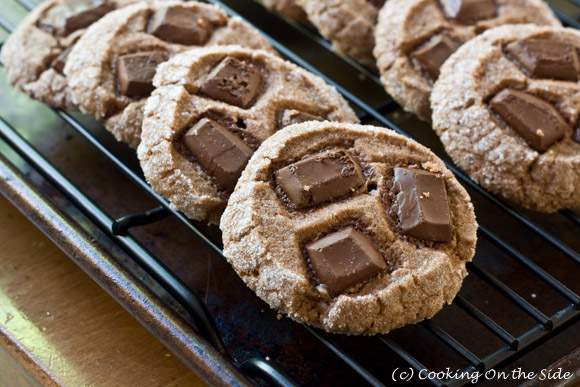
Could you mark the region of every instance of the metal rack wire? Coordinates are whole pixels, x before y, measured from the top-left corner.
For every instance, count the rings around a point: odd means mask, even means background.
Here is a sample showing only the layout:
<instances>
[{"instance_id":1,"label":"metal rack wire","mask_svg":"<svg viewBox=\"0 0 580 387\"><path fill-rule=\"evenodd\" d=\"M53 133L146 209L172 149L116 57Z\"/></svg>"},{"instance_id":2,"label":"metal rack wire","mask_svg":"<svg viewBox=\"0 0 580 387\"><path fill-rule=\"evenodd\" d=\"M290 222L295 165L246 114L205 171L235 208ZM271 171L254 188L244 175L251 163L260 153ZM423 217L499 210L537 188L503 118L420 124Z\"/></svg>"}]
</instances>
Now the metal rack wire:
<instances>
[{"instance_id":1,"label":"metal rack wire","mask_svg":"<svg viewBox=\"0 0 580 387\"><path fill-rule=\"evenodd\" d=\"M202 301L157 257L150 252L134 237L127 232L132 228L156 222L167 216L172 216L215 253L223 258L221 247L183 215L170 207L166 200L155 194L146 183L94 137L92 133L70 114L54 109L54 113L70 126L118 169L136 186L158 203L158 207L148 211L114 219L90 199L33 147L23 137L4 117L0 117L0 137L23 158L57 188L96 225L126 252L170 294L180 303L191 317L199 334L215 346L228 360L233 362L211 315ZM483 356L476 355L457 338L433 321L422 322L420 327L449 348L468 364L462 372L483 372L504 365L528 351L580 319L580 296L504 239L485 226L480 226L478 235L551 288L567 301L567 305L548 316L530 303L515 290L477 263L468 263L468 271L500 293L516 308L528 315L538 323L532 328L516 336L463 296L458 296L453 303L504 343ZM385 101L373 107L312 65L274 38L267 36L273 45L283 56L323 78L338 89L357 111L362 123L378 123L407 136L413 137L387 116L399 108L385 93ZM566 244L534 219L511 205L482 189L449 161L447 165L461 182L496 208L506 214L576 264L580 264L580 253ZM316 329L305 327L313 339L332 353L363 380L374 386L383 386L389 376L374 374L330 336ZM272 385L297 385L281 368L261 358L253 358L235 365L250 378L256 377ZM397 355L417 373L428 369L409 349L389 335L379 335L376 339L380 344ZM279 17L279 22L289 26L298 34L326 52L330 45L309 29ZM335 60L344 62L358 73L378 84L378 77L351 60L337 56ZM433 377L430 384L454 386L467 384L470 380L460 379L439 380ZM239 14L229 5L238 6L240 2L209 0L209 2L224 8L231 15ZM576 19L556 9L558 15L565 24L578 28L580 24ZM573 222L580 229L580 216L573 211L562 211L562 215ZM14 27L0 15L0 26L9 32ZM241 16L251 20L251 14L261 7L251 3L252 10ZM29 10L35 5L26 0L17 0ZM580 8L580 1L570 0L571 4Z\"/></svg>"}]
</instances>

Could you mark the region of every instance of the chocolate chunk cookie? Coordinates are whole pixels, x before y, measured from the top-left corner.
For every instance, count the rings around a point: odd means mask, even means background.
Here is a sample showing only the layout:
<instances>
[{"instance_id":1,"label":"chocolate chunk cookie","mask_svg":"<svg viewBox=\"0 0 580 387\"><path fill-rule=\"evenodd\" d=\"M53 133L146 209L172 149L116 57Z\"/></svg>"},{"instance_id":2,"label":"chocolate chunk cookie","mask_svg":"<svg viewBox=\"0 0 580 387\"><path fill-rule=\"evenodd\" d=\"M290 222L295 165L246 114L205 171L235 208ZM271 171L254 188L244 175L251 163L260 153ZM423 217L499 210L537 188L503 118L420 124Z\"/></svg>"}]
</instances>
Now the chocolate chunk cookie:
<instances>
[{"instance_id":1,"label":"chocolate chunk cookie","mask_svg":"<svg viewBox=\"0 0 580 387\"><path fill-rule=\"evenodd\" d=\"M388 129L369 126L326 122L309 122L286 127L266 140L253 156L238 183L221 220L225 255L242 279L272 307L294 319L336 333L359 334L378 334L431 317L455 297L466 274L465 263L474 256L477 226L470 198L441 160L423 146Z\"/></svg>"},{"instance_id":2,"label":"chocolate chunk cookie","mask_svg":"<svg viewBox=\"0 0 580 387\"><path fill-rule=\"evenodd\" d=\"M505 24L531 23L550 26L560 26L559 22L543 0L389 0L380 13L376 31L376 46L374 50L382 81L388 93L406 110L416 114L422 119L431 120L431 111L429 99L433 83L439 76L439 68L452 53L463 43L488 29Z\"/></svg>"},{"instance_id":3,"label":"chocolate chunk cookie","mask_svg":"<svg viewBox=\"0 0 580 387\"><path fill-rule=\"evenodd\" d=\"M39 100L52 106L70 110L78 110L63 74L64 65L72 47L88 27L106 14L116 9L135 2L137 0L49 0L44 2L27 15L3 45L1 55L8 81L31 97Z\"/></svg>"},{"instance_id":4,"label":"chocolate chunk cookie","mask_svg":"<svg viewBox=\"0 0 580 387\"><path fill-rule=\"evenodd\" d=\"M444 65L431 97L433 110L433 126L453 160L477 182L488 190L531 209L550 213L563 208L580 208L580 139L578 135L580 124L580 63L579 59L580 31L569 29L520 25L493 29L462 46Z\"/></svg>"},{"instance_id":5,"label":"chocolate chunk cookie","mask_svg":"<svg viewBox=\"0 0 580 387\"><path fill-rule=\"evenodd\" d=\"M256 0L270 10L284 16L299 22L304 23L308 20L306 15L304 11L296 2L296 0Z\"/></svg>"},{"instance_id":6,"label":"chocolate chunk cookie","mask_svg":"<svg viewBox=\"0 0 580 387\"><path fill-rule=\"evenodd\" d=\"M312 24L317 27L322 36L331 42L334 50L342 54L350 56L368 67L375 67L375 61L372 53L375 42L374 37L374 29L379 9L385 1L380 0L295 0L303 8Z\"/></svg>"},{"instance_id":7,"label":"chocolate chunk cookie","mask_svg":"<svg viewBox=\"0 0 580 387\"><path fill-rule=\"evenodd\" d=\"M217 224L221 215L243 169L254 152L263 141L281 128L289 124L311 120L326 120L358 122L354 113L338 92L318 77L296 66L262 50L251 50L236 46L198 48L178 55L161 65L154 79L155 90L147 102L141 143L138 149L138 155L146 178L154 190L168 199L173 206L191 218Z\"/></svg>"},{"instance_id":8,"label":"chocolate chunk cookie","mask_svg":"<svg viewBox=\"0 0 580 387\"><path fill-rule=\"evenodd\" d=\"M71 52L64 70L73 94L81 110L99 119L104 119L106 128L114 134L116 138L136 148L140 140L143 105L153 89L152 79L157 65L167 60L175 54L193 47L227 44L239 44L250 48L272 50L270 44L253 28L238 18L228 18L224 12L216 7L192 1L186 2L166 2L142 3L111 13L90 28Z\"/></svg>"}]
</instances>

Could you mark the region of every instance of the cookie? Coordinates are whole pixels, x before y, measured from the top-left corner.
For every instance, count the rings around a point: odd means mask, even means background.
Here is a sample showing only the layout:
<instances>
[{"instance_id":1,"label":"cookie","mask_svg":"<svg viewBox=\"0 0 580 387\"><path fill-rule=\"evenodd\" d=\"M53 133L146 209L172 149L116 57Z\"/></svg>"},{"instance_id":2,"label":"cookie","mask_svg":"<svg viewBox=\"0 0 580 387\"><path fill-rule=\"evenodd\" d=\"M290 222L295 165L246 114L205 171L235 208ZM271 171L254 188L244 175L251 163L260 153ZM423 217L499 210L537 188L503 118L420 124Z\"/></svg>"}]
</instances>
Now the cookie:
<instances>
[{"instance_id":1,"label":"cookie","mask_svg":"<svg viewBox=\"0 0 580 387\"><path fill-rule=\"evenodd\" d=\"M465 44L443 65L439 79L435 84L432 95L433 125L446 150L458 166L468 173L472 179L488 190L533 210L551 212L565 208L580 208L580 121L580 67L579 63L580 31L569 29L523 25L496 28Z\"/></svg>"},{"instance_id":2,"label":"cookie","mask_svg":"<svg viewBox=\"0 0 580 387\"><path fill-rule=\"evenodd\" d=\"M322 36L331 42L334 50L341 54L350 56L368 67L374 67L375 61L372 52L374 45L374 29L379 9L385 1L379 0L296 0L297 4L303 8L307 15L309 20L319 31Z\"/></svg>"},{"instance_id":3,"label":"cookie","mask_svg":"<svg viewBox=\"0 0 580 387\"><path fill-rule=\"evenodd\" d=\"M382 82L389 94L406 110L416 114L423 120L431 120L431 111L429 99L433 83L438 78L440 65L463 43L488 29L505 24L530 23L551 26L560 26L559 22L547 5L541 0L442 0L388 0L380 13L376 31L376 46L374 50Z\"/></svg>"},{"instance_id":4,"label":"cookie","mask_svg":"<svg viewBox=\"0 0 580 387\"><path fill-rule=\"evenodd\" d=\"M431 317L455 297L466 274L465 264L474 256L477 223L469 196L441 160L425 147L388 129L370 126L325 122L308 122L287 127L266 140L251 159L229 201L221 221L225 256L248 286L273 308L297 321L322 328L329 332L368 335L381 333Z\"/></svg>"},{"instance_id":5,"label":"cookie","mask_svg":"<svg viewBox=\"0 0 580 387\"><path fill-rule=\"evenodd\" d=\"M10 83L33 98L55 107L71 110L78 110L73 98L63 74L63 68L71 49L89 25L95 22L108 13L116 9L135 2L137 0L49 0L44 2L27 15L5 42L1 51L2 61L4 65L7 78Z\"/></svg>"},{"instance_id":6,"label":"cookie","mask_svg":"<svg viewBox=\"0 0 580 387\"><path fill-rule=\"evenodd\" d=\"M140 140L143 105L153 89L152 80L156 66L178 53L193 47L227 44L238 44L257 49L272 50L271 46L255 29L236 17L230 18L218 7L193 1L185 2L165 2L155 3L141 3L109 14L89 29L71 52L64 70L71 90L82 111L105 121L105 126L118 139L136 148Z\"/></svg>"},{"instance_id":7,"label":"cookie","mask_svg":"<svg viewBox=\"0 0 580 387\"><path fill-rule=\"evenodd\" d=\"M160 66L154 81L156 89L147 102L141 143L138 149L138 154L145 177L154 190L169 200L172 206L191 218L217 224L226 204L227 200L248 160L261 143L279 129L290 124L310 120L326 120L359 122L354 113L339 93L320 78L265 51L247 49L237 46L218 46L191 50L176 56Z\"/></svg>"},{"instance_id":8,"label":"cookie","mask_svg":"<svg viewBox=\"0 0 580 387\"><path fill-rule=\"evenodd\" d=\"M262 4L271 11L299 22L304 23L308 20L306 15L304 11L296 2L296 0L256 0Z\"/></svg>"}]
</instances>

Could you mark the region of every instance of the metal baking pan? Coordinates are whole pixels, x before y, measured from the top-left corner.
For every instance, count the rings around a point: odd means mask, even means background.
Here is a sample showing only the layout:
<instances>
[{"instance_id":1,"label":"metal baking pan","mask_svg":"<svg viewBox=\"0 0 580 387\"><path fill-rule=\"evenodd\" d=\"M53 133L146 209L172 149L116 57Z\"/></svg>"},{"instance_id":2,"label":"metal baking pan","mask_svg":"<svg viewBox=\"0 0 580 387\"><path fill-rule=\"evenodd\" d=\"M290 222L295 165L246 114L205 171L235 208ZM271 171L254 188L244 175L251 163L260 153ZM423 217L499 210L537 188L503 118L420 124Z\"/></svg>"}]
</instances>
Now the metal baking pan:
<instances>
[{"instance_id":1,"label":"metal baking pan","mask_svg":"<svg viewBox=\"0 0 580 387\"><path fill-rule=\"evenodd\" d=\"M240 15L266 33L283 56L324 77L347 98L364 123L387 126L412 137L431 148L448 163L472 197L480 225L478 250L458 298L431 320L375 337L330 335L280 317L247 288L221 256L219 229L190 221L174 211L144 183L134 151L117 142L97 122L85 116L53 110L13 90L0 75L0 191L38 225L97 282L195 372L212 385L244 385L257 382L278 385L390 385L413 373L411 383L422 385L469 385L479 375L478 383L513 385L527 381L516 371L540 374L560 365L573 374L566 382L578 381L580 365L576 350L580 345L580 284L577 280L580 262L580 216L571 210L548 215L529 212L485 192L452 165L429 126L401 110L383 90L376 76L352 61L336 55L314 31L269 13L251 0L210 1ZM34 4L24 0L0 0L0 40L4 40L7 34ZM564 22L579 27L580 0L549 1Z\"/></svg>"}]
</instances>

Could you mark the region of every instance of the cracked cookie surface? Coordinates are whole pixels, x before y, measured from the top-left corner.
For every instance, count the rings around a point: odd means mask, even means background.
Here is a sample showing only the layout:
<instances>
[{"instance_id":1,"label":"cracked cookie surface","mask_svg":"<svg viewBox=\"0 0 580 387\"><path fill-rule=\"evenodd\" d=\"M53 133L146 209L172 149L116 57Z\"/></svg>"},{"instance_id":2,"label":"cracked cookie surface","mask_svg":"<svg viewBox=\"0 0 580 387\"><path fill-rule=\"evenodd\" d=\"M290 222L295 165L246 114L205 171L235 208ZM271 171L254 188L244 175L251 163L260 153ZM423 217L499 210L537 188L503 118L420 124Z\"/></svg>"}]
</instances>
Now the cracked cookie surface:
<instances>
[{"instance_id":1,"label":"cracked cookie surface","mask_svg":"<svg viewBox=\"0 0 580 387\"><path fill-rule=\"evenodd\" d=\"M444 65L431 97L433 112L433 126L448 153L459 167L468 173L471 178L490 191L533 210L552 212L565 208L580 208L580 138L579 134L580 92L578 53L580 46L580 32L570 29L523 25L501 27L487 32L462 46Z\"/></svg>"},{"instance_id":2,"label":"cracked cookie surface","mask_svg":"<svg viewBox=\"0 0 580 387\"><path fill-rule=\"evenodd\" d=\"M339 93L320 78L293 64L261 50L250 50L237 46L216 46L194 49L178 55L161 65L154 81L156 89L147 101L141 143L138 149L138 156L146 178L155 191L167 198L173 206L191 218L218 224L228 198L246 162L262 142L282 127L307 120L327 120L359 122L354 113Z\"/></svg>"},{"instance_id":3,"label":"cracked cookie surface","mask_svg":"<svg viewBox=\"0 0 580 387\"><path fill-rule=\"evenodd\" d=\"M164 1L152 3L137 4L109 14L91 27L71 52L64 70L71 90L82 111L105 121L105 127L118 139L136 149L140 140L144 104L153 87L151 81L155 71L156 64L192 47L237 44L256 49L273 50L268 42L252 27L237 17L228 18L222 10L214 6L193 1L187 2ZM129 85L144 84L133 93L131 87L126 91L119 87L118 71L121 64L126 65L129 70ZM131 62L127 55L148 53L148 57L139 62L138 58ZM149 63L148 76L147 80L139 79L141 69ZM120 63L123 59L127 59L127 63ZM160 53L164 58L156 58Z\"/></svg>"},{"instance_id":4,"label":"cracked cookie surface","mask_svg":"<svg viewBox=\"0 0 580 387\"><path fill-rule=\"evenodd\" d=\"M371 335L381 333L431 317L454 298L467 274L464 264L474 256L477 225L469 196L441 160L423 146L388 129L369 126L324 122L306 122L285 128L266 140L251 159L230 199L221 221L225 256L248 286L273 308L296 320L336 333ZM418 180L419 195L413 198L422 202L437 201L449 210L438 212L448 223L435 221L427 228L411 230L405 226L406 220L418 218L407 207L415 193L404 175L412 179L427 175L440 189L429 188ZM444 232L439 234L429 232L443 225ZM298 196L292 186L303 189ZM317 174L319 167L325 172Z\"/></svg>"},{"instance_id":5,"label":"cracked cookie surface","mask_svg":"<svg viewBox=\"0 0 580 387\"><path fill-rule=\"evenodd\" d=\"M375 55L382 82L387 92L406 110L416 114L423 120L431 120L431 110L429 100L433 84L439 74L439 68L446 58L463 43L488 29L507 24L533 23L550 26L560 26L560 23L543 0L478 0L470 3L481 3L488 6L478 12L473 20L465 12L452 15L444 9L443 4L462 4L463 1L411 0L388 0L380 13L375 33L376 39Z\"/></svg>"},{"instance_id":6,"label":"cracked cookie surface","mask_svg":"<svg viewBox=\"0 0 580 387\"><path fill-rule=\"evenodd\" d=\"M1 55L8 81L16 87L31 97L52 106L69 110L78 110L63 73L63 66L71 49L89 26L111 11L136 2L138 0L48 0L39 5L27 15L5 42L2 48Z\"/></svg>"},{"instance_id":7,"label":"cracked cookie surface","mask_svg":"<svg viewBox=\"0 0 580 387\"><path fill-rule=\"evenodd\" d=\"M332 43L332 48L339 53L353 58L370 68L374 68L375 62L372 51L375 43L374 32L378 11L384 1L354 0L296 0L297 4L303 8L309 20L319 31L321 35Z\"/></svg>"},{"instance_id":8,"label":"cracked cookie surface","mask_svg":"<svg viewBox=\"0 0 580 387\"><path fill-rule=\"evenodd\" d=\"M302 23L306 23L308 19L303 9L297 4L296 0L256 0L262 4L268 9L272 11L294 20Z\"/></svg>"}]
</instances>

